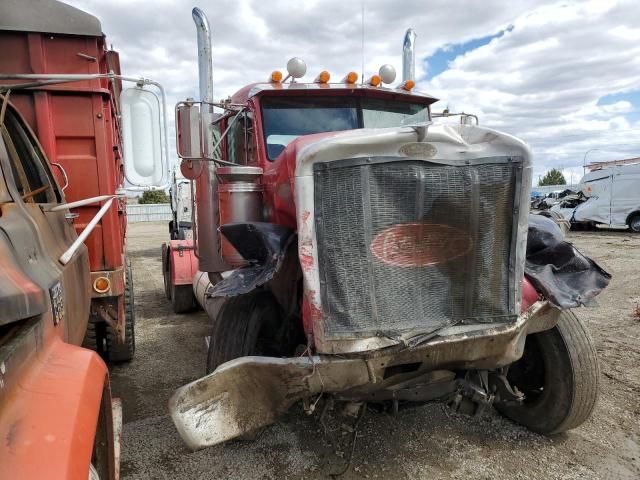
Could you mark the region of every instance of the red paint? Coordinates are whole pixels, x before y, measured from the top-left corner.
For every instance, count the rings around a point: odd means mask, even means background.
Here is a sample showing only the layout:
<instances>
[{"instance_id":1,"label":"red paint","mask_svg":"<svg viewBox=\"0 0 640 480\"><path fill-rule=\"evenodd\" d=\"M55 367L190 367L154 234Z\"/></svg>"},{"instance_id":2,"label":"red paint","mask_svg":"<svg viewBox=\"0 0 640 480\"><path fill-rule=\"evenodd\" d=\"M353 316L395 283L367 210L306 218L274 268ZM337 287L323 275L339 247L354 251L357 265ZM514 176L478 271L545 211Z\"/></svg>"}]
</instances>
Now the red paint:
<instances>
[{"instance_id":1,"label":"red paint","mask_svg":"<svg viewBox=\"0 0 640 480\"><path fill-rule=\"evenodd\" d=\"M9 397L4 399L0 411L0 436L2 443L0 450L0 478L31 479L42 478L87 479L103 390L108 388L108 372L106 366L96 353L64 342L56 337L48 341L45 348L39 351L26 368L17 385L7 393Z\"/></svg>"},{"instance_id":2,"label":"red paint","mask_svg":"<svg viewBox=\"0 0 640 480\"><path fill-rule=\"evenodd\" d=\"M313 269L314 261L314 260L313 256L300 252L299 255L299 259L302 267L304 271L309 271Z\"/></svg>"},{"instance_id":3,"label":"red paint","mask_svg":"<svg viewBox=\"0 0 640 480\"><path fill-rule=\"evenodd\" d=\"M525 276L522 282L522 293L521 312L524 312L540 298L540 296L533 285L531 283Z\"/></svg>"},{"instance_id":4,"label":"red paint","mask_svg":"<svg viewBox=\"0 0 640 480\"><path fill-rule=\"evenodd\" d=\"M169 260L171 263L171 282L175 285L191 285L198 270L198 260L195 254L193 240L171 240L169 244Z\"/></svg>"},{"instance_id":5,"label":"red paint","mask_svg":"<svg viewBox=\"0 0 640 480\"><path fill-rule=\"evenodd\" d=\"M471 238L464 232L448 225L423 223L408 223L395 225L384 230L375 236L370 246L371 251L378 260L391 266L404 267L424 267L442 264L465 255L469 252L472 246Z\"/></svg>"},{"instance_id":6,"label":"red paint","mask_svg":"<svg viewBox=\"0 0 640 480\"><path fill-rule=\"evenodd\" d=\"M115 193L124 181L118 120L115 109L120 83L115 81L115 87L108 79L97 79L41 87L38 91L16 90L12 92L11 99L37 136L49 161L61 164L69 178L69 185L64 194L66 201L70 202L95 196ZM101 37L1 31L0 36L0 51L10 51L12 55L0 55L0 72L7 73L78 74L120 73L118 53L106 50L106 39ZM89 251L90 267L92 271L114 270L125 265L126 210L124 200L119 200L106 214L85 242ZM101 207L94 205L73 209L79 215L74 224L77 231L81 231ZM61 185L62 181L58 168L51 168ZM89 61L77 52L94 57L97 61Z\"/></svg>"}]
</instances>

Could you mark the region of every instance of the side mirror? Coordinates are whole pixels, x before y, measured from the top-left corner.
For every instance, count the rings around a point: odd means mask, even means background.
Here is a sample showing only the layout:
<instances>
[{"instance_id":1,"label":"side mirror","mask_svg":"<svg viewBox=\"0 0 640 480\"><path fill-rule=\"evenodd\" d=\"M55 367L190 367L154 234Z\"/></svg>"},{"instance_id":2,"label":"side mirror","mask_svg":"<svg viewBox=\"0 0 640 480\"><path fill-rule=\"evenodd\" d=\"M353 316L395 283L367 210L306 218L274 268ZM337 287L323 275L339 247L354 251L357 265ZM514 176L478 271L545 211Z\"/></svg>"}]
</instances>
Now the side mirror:
<instances>
[{"instance_id":1,"label":"side mirror","mask_svg":"<svg viewBox=\"0 0 640 480\"><path fill-rule=\"evenodd\" d=\"M181 102L176 105L176 143L177 153L180 158L189 159L203 158L202 144L200 107L200 103L185 102Z\"/></svg>"},{"instance_id":2,"label":"side mirror","mask_svg":"<svg viewBox=\"0 0 640 480\"><path fill-rule=\"evenodd\" d=\"M156 94L137 86L123 91L120 97L125 175L128 182L135 186L142 187L157 187L167 183L167 176L165 156L168 152L163 152L162 143L163 136L160 100Z\"/></svg>"},{"instance_id":3,"label":"side mirror","mask_svg":"<svg viewBox=\"0 0 640 480\"><path fill-rule=\"evenodd\" d=\"M202 108L204 104L201 102L189 101L179 102L176 106L176 144L177 154L181 159L192 160L197 160L206 159L210 160L219 158L219 152L217 147L219 144L220 134L217 122L222 115L211 112L208 108Z\"/></svg>"}]
</instances>

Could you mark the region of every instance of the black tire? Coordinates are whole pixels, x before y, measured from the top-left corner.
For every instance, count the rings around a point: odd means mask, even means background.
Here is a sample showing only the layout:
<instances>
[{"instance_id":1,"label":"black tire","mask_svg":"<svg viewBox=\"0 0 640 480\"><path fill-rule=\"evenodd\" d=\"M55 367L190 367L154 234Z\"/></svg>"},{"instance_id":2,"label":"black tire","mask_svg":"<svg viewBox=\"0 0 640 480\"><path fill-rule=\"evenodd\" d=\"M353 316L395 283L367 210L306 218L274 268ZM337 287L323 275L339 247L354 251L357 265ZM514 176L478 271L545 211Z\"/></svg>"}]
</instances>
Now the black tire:
<instances>
[{"instance_id":1,"label":"black tire","mask_svg":"<svg viewBox=\"0 0 640 480\"><path fill-rule=\"evenodd\" d=\"M507 377L510 383L526 395L522 405L495 405L499 412L516 422L536 432L547 435L557 434L577 427L589 418L597 401L599 385L599 369L596 351L593 342L584 325L571 310L562 311L558 325L550 330L529 335L526 340L524 353L521 359L510 366Z\"/></svg>"},{"instance_id":2,"label":"black tire","mask_svg":"<svg viewBox=\"0 0 640 480\"><path fill-rule=\"evenodd\" d=\"M106 340L105 345L106 347L105 356L108 361L115 363L126 362L133 359L135 352L135 309L133 280L131 267L129 262L127 262L127 271L124 296L125 306L125 339L124 343L118 342L116 335L110 327L106 326Z\"/></svg>"},{"instance_id":3,"label":"black tire","mask_svg":"<svg viewBox=\"0 0 640 480\"><path fill-rule=\"evenodd\" d=\"M631 215L628 220L629 229L633 232L636 233L640 233L640 213L636 213L636 214Z\"/></svg>"},{"instance_id":4,"label":"black tire","mask_svg":"<svg viewBox=\"0 0 640 480\"><path fill-rule=\"evenodd\" d=\"M167 244L163 244L161 252L162 256L162 270L163 280L165 295L168 300L171 300L170 275L170 267L169 250Z\"/></svg>"},{"instance_id":5,"label":"black tire","mask_svg":"<svg viewBox=\"0 0 640 480\"><path fill-rule=\"evenodd\" d=\"M269 340L275 335L280 323L281 315L279 306L270 292L260 291L226 299L213 323L209 346L207 361L207 373L211 373L220 365L233 359L251 355L278 355L274 342Z\"/></svg>"},{"instance_id":6,"label":"black tire","mask_svg":"<svg viewBox=\"0 0 640 480\"><path fill-rule=\"evenodd\" d=\"M193 287L191 284L183 285L174 285L171 281L171 276L172 265L170 253L167 253L166 264L166 272L163 276L165 288L165 292L172 305L174 313L186 313L192 311L198 306L193 292Z\"/></svg>"},{"instance_id":7,"label":"black tire","mask_svg":"<svg viewBox=\"0 0 640 480\"><path fill-rule=\"evenodd\" d=\"M106 335L105 330L106 324L102 321L97 321L95 322L90 319L87 325L87 329L82 343L82 347L95 351L103 358L105 357L105 351L104 340Z\"/></svg>"},{"instance_id":8,"label":"black tire","mask_svg":"<svg viewBox=\"0 0 640 480\"><path fill-rule=\"evenodd\" d=\"M177 313L186 313L195 309L196 305L195 297L194 297L192 285L178 285L170 284L170 297L174 312Z\"/></svg>"}]
</instances>

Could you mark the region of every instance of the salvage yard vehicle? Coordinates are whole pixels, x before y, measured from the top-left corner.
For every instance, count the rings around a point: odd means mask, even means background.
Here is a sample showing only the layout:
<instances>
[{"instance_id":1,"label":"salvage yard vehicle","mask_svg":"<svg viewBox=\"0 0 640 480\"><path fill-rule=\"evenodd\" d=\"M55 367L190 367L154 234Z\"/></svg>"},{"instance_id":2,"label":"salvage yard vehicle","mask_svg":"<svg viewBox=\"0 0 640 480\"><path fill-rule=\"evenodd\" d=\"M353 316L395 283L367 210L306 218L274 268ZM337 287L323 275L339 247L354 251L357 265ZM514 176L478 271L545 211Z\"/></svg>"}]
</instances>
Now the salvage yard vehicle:
<instances>
[{"instance_id":1,"label":"salvage yard vehicle","mask_svg":"<svg viewBox=\"0 0 640 480\"><path fill-rule=\"evenodd\" d=\"M121 418L120 400L112 398L107 367L95 352L80 347L87 327L91 298L88 286L91 277L87 250L70 222L70 204L65 203L65 195L54 178L44 150L25 120L8 100L9 94L0 95L0 440L0 478L13 479L49 478L54 479L118 479ZM94 227L90 225L85 232L89 233Z\"/></svg>"},{"instance_id":2,"label":"salvage yard vehicle","mask_svg":"<svg viewBox=\"0 0 640 480\"><path fill-rule=\"evenodd\" d=\"M570 309L586 303L607 285L610 276L566 242L552 220L529 214L531 152L520 139L475 124L435 125L430 108L437 98L414 91L414 32L409 29L403 44L403 79L396 88L383 86L395 82L395 70L389 65L360 83L354 71L333 84L327 71L320 72L314 82L302 83L307 64L295 57L287 63L287 77L275 70L266 82L247 85L222 103L213 102L211 43L208 20L197 7L192 14L198 30L200 102L189 100L176 105L176 144L183 174L196 184L193 252L201 272L194 279L195 296L212 320L206 376L178 389L168 403L173 420L185 443L195 449L249 435L270 424L300 399L310 413L322 395L349 402L386 404L394 411L403 405L442 400L459 412L477 413L492 405L507 417L543 434L553 434L577 427L589 417L598 395L597 355L585 327Z\"/></svg>"},{"instance_id":3,"label":"salvage yard vehicle","mask_svg":"<svg viewBox=\"0 0 640 480\"><path fill-rule=\"evenodd\" d=\"M578 194L561 201L549 209L571 223L572 227L603 225L611 227L628 227L632 232L640 233L640 163L606 165L596 170L588 172L580 181Z\"/></svg>"},{"instance_id":4,"label":"salvage yard vehicle","mask_svg":"<svg viewBox=\"0 0 640 480\"><path fill-rule=\"evenodd\" d=\"M13 84L11 99L38 137L70 202L76 203L73 209L74 225L78 233L85 228L101 207L94 202L82 202L89 197L113 198L111 203L85 241L89 254L91 273L87 286L91 293L91 317L84 345L98 351L103 358L111 362L127 361L133 358L135 350L135 314L133 296L133 280L125 246L127 218L124 198L118 194L122 193L126 176L130 187L136 184L136 177L124 169L123 159L127 146L122 138L130 124L126 116L129 101L149 92L142 87L155 83L142 79L132 79L140 84L134 89L122 90L122 82L130 79L121 77L118 52L109 49L98 18L56 0L11 0L0 3L0 51L12 53L0 56L0 84Z\"/></svg>"}]
</instances>

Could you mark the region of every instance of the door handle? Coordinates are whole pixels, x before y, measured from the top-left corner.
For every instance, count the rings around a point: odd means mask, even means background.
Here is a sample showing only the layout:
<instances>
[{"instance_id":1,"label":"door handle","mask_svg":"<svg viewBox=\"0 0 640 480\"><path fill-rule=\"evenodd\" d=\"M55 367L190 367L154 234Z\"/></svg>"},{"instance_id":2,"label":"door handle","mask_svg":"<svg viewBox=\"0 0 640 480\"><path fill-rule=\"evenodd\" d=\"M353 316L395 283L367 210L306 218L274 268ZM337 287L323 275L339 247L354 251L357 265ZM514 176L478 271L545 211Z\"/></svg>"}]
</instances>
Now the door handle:
<instances>
[{"instance_id":1,"label":"door handle","mask_svg":"<svg viewBox=\"0 0 640 480\"><path fill-rule=\"evenodd\" d=\"M69 185L68 175L63 167L60 163L51 162L51 166L56 166L60 171L63 177L64 181L64 186L60 188L63 193Z\"/></svg>"}]
</instances>

